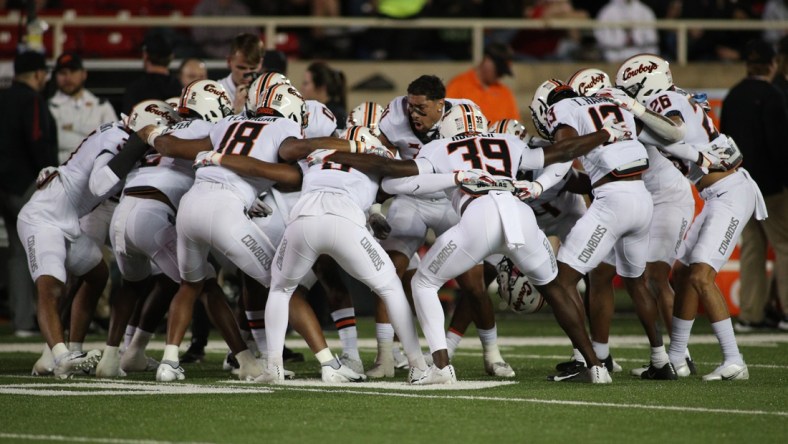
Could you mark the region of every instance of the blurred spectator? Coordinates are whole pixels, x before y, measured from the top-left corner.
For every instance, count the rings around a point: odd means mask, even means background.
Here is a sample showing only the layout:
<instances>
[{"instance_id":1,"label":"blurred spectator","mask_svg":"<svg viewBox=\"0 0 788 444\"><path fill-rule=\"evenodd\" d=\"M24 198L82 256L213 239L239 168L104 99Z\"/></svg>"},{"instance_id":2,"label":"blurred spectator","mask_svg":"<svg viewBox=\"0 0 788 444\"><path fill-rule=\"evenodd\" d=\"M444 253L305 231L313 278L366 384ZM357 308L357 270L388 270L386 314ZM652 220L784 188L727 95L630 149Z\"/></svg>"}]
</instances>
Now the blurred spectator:
<instances>
[{"instance_id":1,"label":"blurred spectator","mask_svg":"<svg viewBox=\"0 0 788 444\"><path fill-rule=\"evenodd\" d=\"M309 65L305 74L300 91L304 98L308 100L316 100L324 104L334 115L337 121L337 129L341 130L344 129L347 116L346 81L344 73L342 71L334 69L324 62L314 62Z\"/></svg>"},{"instance_id":2,"label":"blurred spectator","mask_svg":"<svg viewBox=\"0 0 788 444\"><path fill-rule=\"evenodd\" d=\"M658 54L658 38L656 29L642 25L634 28L601 28L595 30L595 37L601 49L605 60L609 62L618 62L640 53L649 53ZM654 12L646 5L639 0L610 0L598 13L597 20L601 22L654 22L656 18Z\"/></svg>"},{"instance_id":3,"label":"blurred spectator","mask_svg":"<svg viewBox=\"0 0 788 444\"><path fill-rule=\"evenodd\" d=\"M0 151L3 161L0 165L0 206L8 235L9 249L7 264L9 305L13 313L13 327L17 336L29 336L35 334L35 293L28 269L26 254L17 232L17 217L20 210L35 190L35 181L39 171L46 166L57 166L57 129L53 118L41 93L46 85L47 71L44 55L36 52L26 52L16 56L14 60L14 76L10 87L0 91L0 141Z\"/></svg>"},{"instance_id":4,"label":"blurred spectator","mask_svg":"<svg viewBox=\"0 0 788 444\"><path fill-rule=\"evenodd\" d=\"M788 106L788 36L784 36L778 43L777 60L777 71L774 77L773 83L783 94L787 108Z\"/></svg>"},{"instance_id":5,"label":"blurred spectator","mask_svg":"<svg viewBox=\"0 0 788 444\"><path fill-rule=\"evenodd\" d=\"M282 52L277 50L266 50L263 60L262 72L273 72L282 74L286 76L287 72L288 63L286 55Z\"/></svg>"},{"instance_id":6,"label":"blurred spectator","mask_svg":"<svg viewBox=\"0 0 788 444\"><path fill-rule=\"evenodd\" d=\"M182 87L179 81L169 72L169 65L173 58L172 45L163 35L156 33L149 33L144 39L143 50L144 75L127 87L123 97L122 108L122 113L129 115L133 106L142 101L150 99L165 100L174 96L180 96Z\"/></svg>"},{"instance_id":7,"label":"blurred spectator","mask_svg":"<svg viewBox=\"0 0 788 444\"><path fill-rule=\"evenodd\" d=\"M108 101L100 99L84 87L87 76L87 72L83 65L81 58L77 54L68 52L60 55L57 59L54 71L57 88L57 92L49 101L49 107L57 126L59 163L65 162L71 154L89 134L105 123L113 122L118 120L116 112Z\"/></svg>"},{"instance_id":8,"label":"blurred spectator","mask_svg":"<svg viewBox=\"0 0 788 444\"><path fill-rule=\"evenodd\" d=\"M492 43L485 48L484 57L478 65L453 78L446 86L446 96L452 98L461 98L473 100L480 108L489 121L495 121L503 119L520 119L519 112L512 91L499 81L503 76L512 75L511 65L512 51L508 46L500 43Z\"/></svg>"},{"instance_id":9,"label":"blurred spectator","mask_svg":"<svg viewBox=\"0 0 788 444\"><path fill-rule=\"evenodd\" d=\"M425 31L420 29L410 29L405 32L401 29L385 28L371 28L369 32L369 37L365 40L370 45L371 57L376 60L397 60L423 58L426 54L423 47L425 40ZM417 18L422 16L428 0L377 0L377 7L376 12L378 17L383 18L403 20Z\"/></svg>"},{"instance_id":10,"label":"blurred spectator","mask_svg":"<svg viewBox=\"0 0 788 444\"><path fill-rule=\"evenodd\" d=\"M580 45L581 37L581 32L577 30L546 29L548 30L522 30L515 38L513 45L518 54L522 54L536 59L561 59L570 58L575 49ZM585 11L574 8L571 0L539 0L531 7L527 7L524 12L526 18L536 20L567 19L587 19L590 15Z\"/></svg>"},{"instance_id":11,"label":"blurred spectator","mask_svg":"<svg viewBox=\"0 0 788 444\"><path fill-rule=\"evenodd\" d=\"M185 87L194 81L199 80L204 80L208 78L208 72L205 64L201 59L195 58L185 58L182 62L178 70L178 79L183 87Z\"/></svg>"},{"instance_id":12,"label":"blurred spectator","mask_svg":"<svg viewBox=\"0 0 788 444\"><path fill-rule=\"evenodd\" d=\"M248 87L261 70L264 52L264 44L256 34L243 33L234 37L231 42L227 63L230 72L228 76L217 81L224 87L233 104L234 113L239 113L243 109L247 95Z\"/></svg>"},{"instance_id":13,"label":"blurred spectator","mask_svg":"<svg viewBox=\"0 0 788 444\"><path fill-rule=\"evenodd\" d=\"M756 31L732 31L728 30L708 31L701 28L689 28L688 33L688 59L693 60L716 60L733 61L740 60L740 51L747 41L758 38L760 33ZM750 19L750 13L747 5L736 0L695 0L682 2L682 19Z\"/></svg>"},{"instance_id":14,"label":"blurred spectator","mask_svg":"<svg viewBox=\"0 0 788 444\"><path fill-rule=\"evenodd\" d=\"M765 4L761 18L764 20L775 21L788 21L788 0L770 0ZM777 29L772 29L763 31L763 38L767 43L775 44L784 36L788 33L785 29L781 30ZM788 24L785 25L788 29Z\"/></svg>"},{"instance_id":15,"label":"blurred spectator","mask_svg":"<svg viewBox=\"0 0 788 444\"><path fill-rule=\"evenodd\" d=\"M719 129L736 141L744 157L744 165L761 190L768 212L768 218L761 221L750 219L742 233L740 264L741 270L740 277L741 285L740 300L741 312L736 327L737 331L749 331L755 328L766 327L765 310L769 295L766 274L767 245L771 243L776 255L774 274L777 278L777 288L783 311L783 318L777 327L788 331L788 177L783 170L788 161L788 151L785 146L788 135L788 115L782 94L771 82L776 71L775 54L771 45L761 40L754 40L747 43L742 53L746 62L747 76L730 90L723 103Z\"/></svg>"},{"instance_id":16,"label":"blurred spectator","mask_svg":"<svg viewBox=\"0 0 788 444\"><path fill-rule=\"evenodd\" d=\"M226 56L226 52L227 44L237 35L241 33L250 33L255 34L259 31L253 27L239 26L234 26L230 27L192 27L192 34L195 42L200 45L205 55L211 58L222 58ZM244 3L239 0L202 0L195 8L193 12L193 16L210 17L249 16L250 12L248 7Z\"/></svg>"},{"instance_id":17,"label":"blurred spectator","mask_svg":"<svg viewBox=\"0 0 788 444\"><path fill-rule=\"evenodd\" d=\"M526 5L532 2L529 0L484 0L482 7L482 16L485 18L507 18L526 17L525 13ZM512 44L514 37L518 34L519 30L515 29L489 29L485 31L485 44L493 42L500 42L508 44Z\"/></svg>"},{"instance_id":18,"label":"blurred spectator","mask_svg":"<svg viewBox=\"0 0 788 444\"><path fill-rule=\"evenodd\" d=\"M654 12L659 20L665 19L667 20L682 19L683 0L647 0L645 2ZM658 30L660 54L667 59L675 59L677 55L677 32L672 30Z\"/></svg>"},{"instance_id":19,"label":"blurred spectator","mask_svg":"<svg viewBox=\"0 0 788 444\"><path fill-rule=\"evenodd\" d=\"M468 60L471 56L471 31L466 28L445 28L427 31L425 45L428 50L427 58L448 58L456 60ZM430 0L428 7L424 10L427 17L444 18L448 17L455 18L476 18L482 16L482 0Z\"/></svg>"}]
</instances>

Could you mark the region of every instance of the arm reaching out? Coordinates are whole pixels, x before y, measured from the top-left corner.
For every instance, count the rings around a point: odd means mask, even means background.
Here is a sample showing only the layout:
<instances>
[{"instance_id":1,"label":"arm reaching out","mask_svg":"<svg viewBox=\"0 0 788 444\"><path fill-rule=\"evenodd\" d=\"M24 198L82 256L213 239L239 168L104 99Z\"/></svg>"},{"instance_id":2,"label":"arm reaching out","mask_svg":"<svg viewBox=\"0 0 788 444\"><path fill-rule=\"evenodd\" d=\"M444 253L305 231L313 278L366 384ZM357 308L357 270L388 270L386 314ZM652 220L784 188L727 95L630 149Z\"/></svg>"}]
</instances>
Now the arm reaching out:
<instances>
[{"instance_id":1,"label":"arm reaching out","mask_svg":"<svg viewBox=\"0 0 788 444\"><path fill-rule=\"evenodd\" d=\"M233 154L223 155L214 151L200 152L195 160L194 169L212 166L221 166L230 170L240 175L250 177L262 177L289 186L300 186L302 178L301 173L298 168L292 165L280 163L270 163L246 156Z\"/></svg>"}]
</instances>

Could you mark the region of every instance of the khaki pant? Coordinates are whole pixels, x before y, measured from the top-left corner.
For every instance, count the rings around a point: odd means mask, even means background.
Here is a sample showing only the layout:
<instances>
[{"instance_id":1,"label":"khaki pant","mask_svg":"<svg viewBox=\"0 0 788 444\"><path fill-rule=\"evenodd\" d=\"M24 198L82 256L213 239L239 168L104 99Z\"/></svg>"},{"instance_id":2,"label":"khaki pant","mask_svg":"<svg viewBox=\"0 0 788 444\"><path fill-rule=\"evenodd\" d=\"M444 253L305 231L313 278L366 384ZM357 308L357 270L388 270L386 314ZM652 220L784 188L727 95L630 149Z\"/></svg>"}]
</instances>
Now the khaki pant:
<instances>
[{"instance_id":1,"label":"khaki pant","mask_svg":"<svg viewBox=\"0 0 788 444\"><path fill-rule=\"evenodd\" d=\"M775 252L776 256L773 273L776 278L778 293L784 317L788 318L788 190L784 189L781 193L765 197L765 201L768 212L768 218L759 222L752 217L743 230L740 262L741 276L740 306L741 310L739 318L744 321L751 322L760 322L764 320L764 309L767 303L769 294L768 282L766 274L766 262L767 246L771 245Z\"/></svg>"}]
</instances>

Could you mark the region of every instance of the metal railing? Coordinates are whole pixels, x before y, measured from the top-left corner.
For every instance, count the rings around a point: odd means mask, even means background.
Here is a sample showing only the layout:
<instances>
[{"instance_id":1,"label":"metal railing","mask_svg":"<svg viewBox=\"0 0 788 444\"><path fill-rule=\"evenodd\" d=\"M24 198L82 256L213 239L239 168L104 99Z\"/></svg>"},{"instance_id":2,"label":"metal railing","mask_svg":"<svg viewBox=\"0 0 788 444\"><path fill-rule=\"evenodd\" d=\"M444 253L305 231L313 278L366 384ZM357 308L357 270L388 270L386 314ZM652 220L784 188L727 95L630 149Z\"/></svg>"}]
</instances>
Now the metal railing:
<instances>
[{"instance_id":1,"label":"metal railing","mask_svg":"<svg viewBox=\"0 0 788 444\"><path fill-rule=\"evenodd\" d=\"M266 42L273 42L279 27L324 27L417 29L469 29L472 34L472 58L477 62L483 58L484 31L498 29L543 30L579 30L647 28L677 32L677 62L681 65L687 65L688 32L693 29L743 31L762 30L788 30L788 21L736 20L658 20L654 22L600 22L595 20L559 19L530 20L526 19L513 19L423 18L411 20L397 20L377 18L327 17L206 17L174 15L166 16L132 16L122 13L115 16L82 16L66 13L62 16L41 16L51 27L54 34L54 55L59 55L63 49L66 27L195 27L251 26L263 28ZM18 25L20 15L10 14L0 18L0 25Z\"/></svg>"}]
</instances>

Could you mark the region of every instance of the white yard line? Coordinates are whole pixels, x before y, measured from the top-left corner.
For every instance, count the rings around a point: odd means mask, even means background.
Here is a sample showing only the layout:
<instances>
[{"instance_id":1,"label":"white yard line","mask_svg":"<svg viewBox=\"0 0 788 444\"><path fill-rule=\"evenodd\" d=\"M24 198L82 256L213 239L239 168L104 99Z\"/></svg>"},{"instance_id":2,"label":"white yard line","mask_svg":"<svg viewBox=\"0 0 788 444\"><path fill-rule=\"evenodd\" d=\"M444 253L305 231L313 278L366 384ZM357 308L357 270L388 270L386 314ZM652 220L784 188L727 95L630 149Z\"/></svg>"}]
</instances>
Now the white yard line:
<instances>
[{"instance_id":1,"label":"white yard line","mask_svg":"<svg viewBox=\"0 0 788 444\"><path fill-rule=\"evenodd\" d=\"M74 436L56 435L43 435L25 434L0 432L0 440L23 440L46 441L74 442L87 443L122 444L212 444L207 442L179 441L140 440L130 439L105 438L97 437Z\"/></svg>"},{"instance_id":2,"label":"white yard line","mask_svg":"<svg viewBox=\"0 0 788 444\"><path fill-rule=\"evenodd\" d=\"M574 406L585 407L603 407L623 409L631 409L696 413L707 413L772 416L788 417L788 412L782 411L747 410L735 409L718 409L698 407L630 404L563 400L527 398L514 398L464 395L431 395L411 393L376 392L347 389L326 389L274 386L274 390L287 390L326 393L342 393L373 396L380 396L429 399L510 402ZM425 391L434 387L425 387Z\"/></svg>"}]
</instances>

